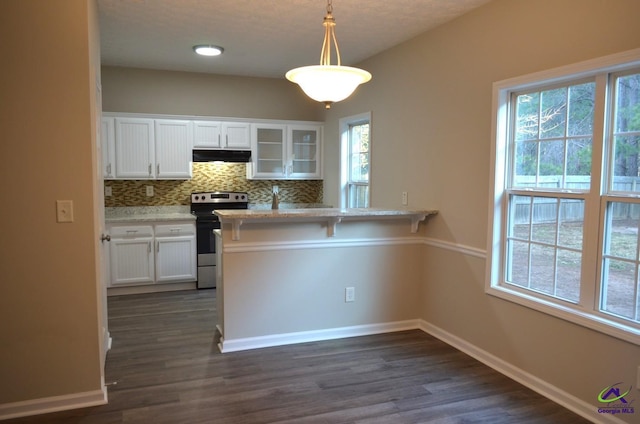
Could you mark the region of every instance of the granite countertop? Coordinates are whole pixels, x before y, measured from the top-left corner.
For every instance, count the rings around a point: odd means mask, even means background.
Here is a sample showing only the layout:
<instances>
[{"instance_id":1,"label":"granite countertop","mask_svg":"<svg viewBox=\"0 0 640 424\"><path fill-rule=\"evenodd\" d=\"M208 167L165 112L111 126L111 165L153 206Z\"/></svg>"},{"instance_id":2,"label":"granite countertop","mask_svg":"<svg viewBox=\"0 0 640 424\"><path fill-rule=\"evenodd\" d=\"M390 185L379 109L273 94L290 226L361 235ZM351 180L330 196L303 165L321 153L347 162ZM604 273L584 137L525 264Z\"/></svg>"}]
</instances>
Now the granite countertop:
<instances>
[{"instance_id":1,"label":"granite countertop","mask_svg":"<svg viewBox=\"0 0 640 424\"><path fill-rule=\"evenodd\" d=\"M196 217L190 213L190 206L141 206L139 207L109 207L105 208L105 221L108 223L131 222L166 221L195 221Z\"/></svg>"},{"instance_id":2,"label":"granite countertop","mask_svg":"<svg viewBox=\"0 0 640 424\"><path fill-rule=\"evenodd\" d=\"M323 208L331 208L332 206L324 204L318 203L279 203L279 210L288 209L300 209ZM271 203L249 203L248 209L254 210L271 210Z\"/></svg>"},{"instance_id":3,"label":"granite countertop","mask_svg":"<svg viewBox=\"0 0 640 424\"><path fill-rule=\"evenodd\" d=\"M220 219L221 223L230 223L232 227L232 241L240 240L240 229L243 224L252 222L256 223L263 222L284 222L327 221L327 236L332 237L336 234L337 225L345 220L371 220L395 218L404 218L410 220L412 233L417 233L419 223L431 215L437 214L437 210L380 209L382 208L301 208L297 209L263 209L233 210L218 210L214 212Z\"/></svg>"},{"instance_id":4,"label":"granite countertop","mask_svg":"<svg viewBox=\"0 0 640 424\"><path fill-rule=\"evenodd\" d=\"M290 209L287 208L283 209L276 209L220 210L215 211L222 221L238 219L245 220L277 220L291 218L338 218L361 217L392 217L413 216L417 215L428 216L438 212L434 210L418 210L396 209L368 208L298 208Z\"/></svg>"}]
</instances>

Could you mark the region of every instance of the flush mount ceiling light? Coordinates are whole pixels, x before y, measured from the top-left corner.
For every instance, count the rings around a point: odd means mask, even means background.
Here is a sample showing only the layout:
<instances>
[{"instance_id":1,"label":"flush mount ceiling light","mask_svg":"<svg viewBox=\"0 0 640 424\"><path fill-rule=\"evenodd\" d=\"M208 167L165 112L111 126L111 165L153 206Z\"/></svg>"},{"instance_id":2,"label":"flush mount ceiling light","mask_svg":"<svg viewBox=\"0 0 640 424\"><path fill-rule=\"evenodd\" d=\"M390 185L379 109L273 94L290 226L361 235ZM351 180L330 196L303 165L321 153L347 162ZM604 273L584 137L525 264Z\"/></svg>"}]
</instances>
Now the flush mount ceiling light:
<instances>
[{"instance_id":1,"label":"flush mount ceiling light","mask_svg":"<svg viewBox=\"0 0 640 424\"><path fill-rule=\"evenodd\" d=\"M209 56L216 56L221 55L224 50L222 47L211 45L197 45L193 47L193 49L198 55Z\"/></svg>"},{"instance_id":2,"label":"flush mount ceiling light","mask_svg":"<svg viewBox=\"0 0 640 424\"><path fill-rule=\"evenodd\" d=\"M324 103L326 108L330 108L331 104L345 99L351 95L359 85L368 82L372 77L370 73L362 69L345 66L341 66L341 59L335 33L335 20L332 15L332 1L328 0L327 7L327 12L323 22L325 32L319 65L301 67L290 70L284 75L288 80L298 84L307 96L319 102ZM337 65L331 65L331 49L332 41L335 48Z\"/></svg>"}]
</instances>

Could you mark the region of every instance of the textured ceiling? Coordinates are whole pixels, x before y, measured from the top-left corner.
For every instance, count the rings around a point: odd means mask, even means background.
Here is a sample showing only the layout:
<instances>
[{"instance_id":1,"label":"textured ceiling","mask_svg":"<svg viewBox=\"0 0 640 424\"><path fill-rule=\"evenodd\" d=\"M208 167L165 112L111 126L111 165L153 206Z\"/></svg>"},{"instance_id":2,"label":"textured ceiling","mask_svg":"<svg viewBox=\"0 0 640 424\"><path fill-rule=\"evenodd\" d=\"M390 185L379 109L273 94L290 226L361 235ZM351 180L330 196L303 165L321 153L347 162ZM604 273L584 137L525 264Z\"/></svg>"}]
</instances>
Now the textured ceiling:
<instances>
[{"instance_id":1,"label":"textured ceiling","mask_svg":"<svg viewBox=\"0 0 640 424\"><path fill-rule=\"evenodd\" d=\"M102 61L104 65L263 77L281 77L291 68L318 63L323 35L322 21L326 10L326 0L98 0L100 23ZM465 13L490 0L333 0L333 14L336 21L336 33L344 66L352 65ZM214 58L199 57L193 53L192 46L198 44L213 44L222 46L225 50L224 55Z\"/></svg>"}]
</instances>

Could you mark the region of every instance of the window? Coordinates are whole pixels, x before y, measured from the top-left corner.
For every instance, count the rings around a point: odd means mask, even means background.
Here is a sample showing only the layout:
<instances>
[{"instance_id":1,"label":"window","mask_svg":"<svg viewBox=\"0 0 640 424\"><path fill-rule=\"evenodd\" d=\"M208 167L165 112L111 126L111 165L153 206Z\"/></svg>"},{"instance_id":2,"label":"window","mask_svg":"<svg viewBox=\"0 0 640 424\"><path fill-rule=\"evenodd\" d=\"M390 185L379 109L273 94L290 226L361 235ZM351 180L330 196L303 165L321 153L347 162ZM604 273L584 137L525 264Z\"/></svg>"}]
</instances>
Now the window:
<instances>
[{"instance_id":1,"label":"window","mask_svg":"<svg viewBox=\"0 0 640 424\"><path fill-rule=\"evenodd\" d=\"M370 113L354 116L340 120L340 125L342 136L342 207L357 208L368 208L370 205L370 184L369 180L370 172Z\"/></svg>"},{"instance_id":2,"label":"window","mask_svg":"<svg viewBox=\"0 0 640 424\"><path fill-rule=\"evenodd\" d=\"M634 51L548 72L501 82L494 85L495 144L493 154L493 214L491 218L488 257L487 292L541 310L640 344L640 202L640 51Z\"/></svg>"}]
</instances>

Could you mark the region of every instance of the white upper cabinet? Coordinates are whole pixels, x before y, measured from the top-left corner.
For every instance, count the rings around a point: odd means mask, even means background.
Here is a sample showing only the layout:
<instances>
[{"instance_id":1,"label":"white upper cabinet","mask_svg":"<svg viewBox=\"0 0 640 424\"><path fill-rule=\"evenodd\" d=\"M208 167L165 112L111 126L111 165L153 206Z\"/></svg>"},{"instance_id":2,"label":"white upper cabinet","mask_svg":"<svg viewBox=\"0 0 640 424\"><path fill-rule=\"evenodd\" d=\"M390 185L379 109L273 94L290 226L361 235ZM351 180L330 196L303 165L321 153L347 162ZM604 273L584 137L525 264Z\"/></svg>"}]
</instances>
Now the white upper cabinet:
<instances>
[{"instance_id":1,"label":"white upper cabinet","mask_svg":"<svg viewBox=\"0 0 640 424\"><path fill-rule=\"evenodd\" d=\"M249 123L239 122L223 122L222 129L223 143L222 147L230 149L251 150L251 140L250 136L251 132L251 126Z\"/></svg>"},{"instance_id":2,"label":"white upper cabinet","mask_svg":"<svg viewBox=\"0 0 640 424\"><path fill-rule=\"evenodd\" d=\"M155 120L155 178L160 179L190 179L192 175L191 159L192 161L192 125L191 121L183 120Z\"/></svg>"},{"instance_id":3,"label":"white upper cabinet","mask_svg":"<svg viewBox=\"0 0 640 424\"><path fill-rule=\"evenodd\" d=\"M103 150L103 162L105 178L128 179L189 179L192 175L192 148L193 130L191 121L186 120L158 119L131 117L117 117L113 118L105 117L103 121L103 137L108 137L108 126L104 122L114 121L114 160L110 163Z\"/></svg>"},{"instance_id":4,"label":"white upper cabinet","mask_svg":"<svg viewBox=\"0 0 640 424\"><path fill-rule=\"evenodd\" d=\"M322 179L321 161L322 151L322 126L310 124L292 124L288 125L270 124L254 124L252 134L252 162L247 169L247 177L251 179Z\"/></svg>"},{"instance_id":5,"label":"white upper cabinet","mask_svg":"<svg viewBox=\"0 0 640 424\"><path fill-rule=\"evenodd\" d=\"M284 177L286 173L285 167L287 150L286 145L286 125L272 124L254 124L252 134L252 143L253 143L251 167L247 168L248 177L256 179L280 179Z\"/></svg>"},{"instance_id":6,"label":"white upper cabinet","mask_svg":"<svg viewBox=\"0 0 640 424\"><path fill-rule=\"evenodd\" d=\"M103 177L106 179L111 179L115 177L115 125L114 118L102 118L101 123L101 147L102 163Z\"/></svg>"},{"instance_id":7,"label":"white upper cabinet","mask_svg":"<svg viewBox=\"0 0 640 424\"><path fill-rule=\"evenodd\" d=\"M136 114L119 114L107 112L102 121L102 148L103 174L105 179L128 179L133 180L156 179L191 179L192 173L193 149L228 150L251 150L251 163L247 164L247 179L322 179L323 125L308 121L295 121L257 120L252 123L240 118L234 122L232 117L228 120L207 119L195 116L179 116Z\"/></svg>"},{"instance_id":8,"label":"white upper cabinet","mask_svg":"<svg viewBox=\"0 0 640 424\"><path fill-rule=\"evenodd\" d=\"M154 122L152 119L140 118L115 118L116 136L115 148L116 158L116 168L115 177L119 178L140 179L150 179L155 177L155 154L154 131Z\"/></svg>"},{"instance_id":9,"label":"white upper cabinet","mask_svg":"<svg viewBox=\"0 0 640 424\"><path fill-rule=\"evenodd\" d=\"M217 121L193 121L193 127L194 135L193 144L194 148L202 148L206 149L209 148L214 149L221 148L221 139L222 123Z\"/></svg>"},{"instance_id":10,"label":"white upper cabinet","mask_svg":"<svg viewBox=\"0 0 640 424\"><path fill-rule=\"evenodd\" d=\"M193 144L194 148L209 149L230 149L249 150L251 147L250 128L250 124L245 122L198 121L193 121L194 131Z\"/></svg>"},{"instance_id":11,"label":"white upper cabinet","mask_svg":"<svg viewBox=\"0 0 640 424\"><path fill-rule=\"evenodd\" d=\"M317 179L321 178L321 159L322 151L320 147L320 142L322 138L322 128L318 125L288 125L288 157L289 159L287 173L288 178L293 179Z\"/></svg>"}]
</instances>

